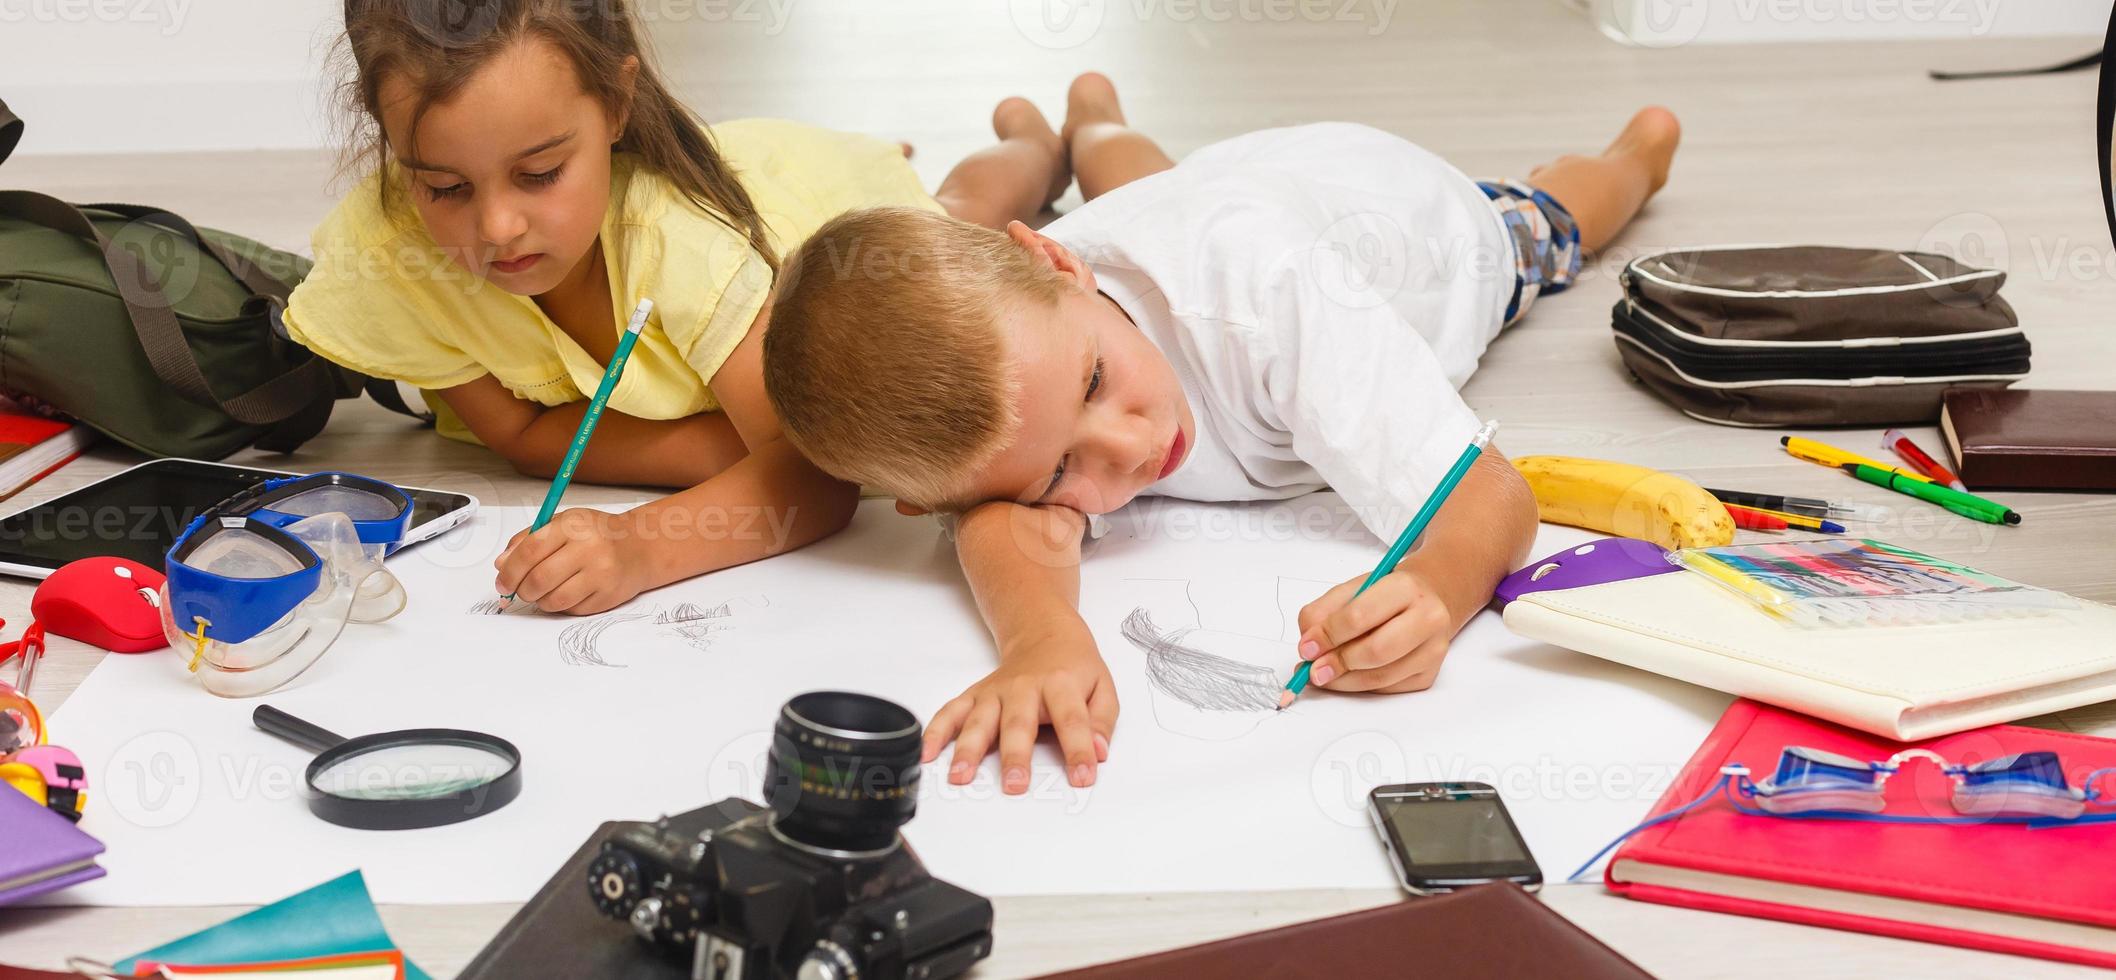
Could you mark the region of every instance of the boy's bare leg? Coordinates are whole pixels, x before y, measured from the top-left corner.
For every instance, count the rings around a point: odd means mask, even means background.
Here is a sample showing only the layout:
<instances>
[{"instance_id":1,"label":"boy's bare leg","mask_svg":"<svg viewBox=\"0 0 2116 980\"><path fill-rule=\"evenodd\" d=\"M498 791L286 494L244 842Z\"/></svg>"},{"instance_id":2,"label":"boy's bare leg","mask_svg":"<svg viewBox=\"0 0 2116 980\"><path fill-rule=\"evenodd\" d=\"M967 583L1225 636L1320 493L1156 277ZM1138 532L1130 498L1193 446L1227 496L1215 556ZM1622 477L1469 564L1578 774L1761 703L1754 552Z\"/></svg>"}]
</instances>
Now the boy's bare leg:
<instances>
[{"instance_id":1,"label":"boy's bare leg","mask_svg":"<svg viewBox=\"0 0 2116 980\"><path fill-rule=\"evenodd\" d=\"M965 157L945 178L933 196L951 216L990 228L1003 230L1011 220L1030 222L1063 192L1072 180L1063 141L1037 109L1024 99L1013 97L1002 101L994 110L993 129L1001 142Z\"/></svg>"},{"instance_id":2,"label":"boy's bare leg","mask_svg":"<svg viewBox=\"0 0 2116 980\"><path fill-rule=\"evenodd\" d=\"M1174 162L1150 138L1128 127L1112 83L1104 75L1090 72L1076 78L1069 89L1067 117L1061 132L1084 198L1090 200L1136 179L1174 167Z\"/></svg>"},{"instance_id":3,"label":"boy's bare leg","mask_svg":"<svg viewBox=\"0 0 2116 980\"><path fill-rule=\"evenodd\" d=\"M1566 155L1530 171L1526 182L1552 196L1570 212L1578 224L1583 249L1594 252L1609 242L1630 222L1647 200L1664 185L1681 135L1678 119L1664 107L1652 106L1638 111L1603 153L1595 156Z\"/></svg>"}]
</instances>

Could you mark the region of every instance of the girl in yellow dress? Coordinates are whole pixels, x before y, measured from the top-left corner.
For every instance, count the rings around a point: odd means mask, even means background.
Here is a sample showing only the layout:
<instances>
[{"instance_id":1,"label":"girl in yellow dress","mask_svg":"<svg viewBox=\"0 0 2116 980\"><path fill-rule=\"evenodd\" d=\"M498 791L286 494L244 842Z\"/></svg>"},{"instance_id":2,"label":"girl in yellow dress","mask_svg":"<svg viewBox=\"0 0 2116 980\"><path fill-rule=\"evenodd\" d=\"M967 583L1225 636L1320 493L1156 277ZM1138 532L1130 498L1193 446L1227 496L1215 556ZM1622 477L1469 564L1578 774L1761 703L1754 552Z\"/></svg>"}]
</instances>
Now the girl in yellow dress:
<instances>
[{"instance_id":1,"label":"girl in yellow dress","mask_svg":"<svg viewBox=\"0 0 2116 980\"><path fill-rule=\"evenodd\" d=\"M937 209L993 228L1040 211L1070 183L1061 138L1028 102L1010 98L994 112L999 143L967 158L929 196L895 144L774 119L706 125L672 96L647 61L625 0L512 0L468 6L457 0L347 0L345 40L356 69L346 91L360 121L370 171L313 234L316 268L292 295L285 321L295 340L345 367L423 388L442 434L485 444L527 475L550 476L559 464L632 308L644 297L656 305L576 474L580 480L683 488L622 515L568 509L537 534L518 535L498 558L496 589L549 610L585 614L607 610L652 587L796 548L843 528L857 504L857 489L821 474L787 443L761 385L761 350L777 259L843 210L889 204Z\"/></svg>"}]
</instances>

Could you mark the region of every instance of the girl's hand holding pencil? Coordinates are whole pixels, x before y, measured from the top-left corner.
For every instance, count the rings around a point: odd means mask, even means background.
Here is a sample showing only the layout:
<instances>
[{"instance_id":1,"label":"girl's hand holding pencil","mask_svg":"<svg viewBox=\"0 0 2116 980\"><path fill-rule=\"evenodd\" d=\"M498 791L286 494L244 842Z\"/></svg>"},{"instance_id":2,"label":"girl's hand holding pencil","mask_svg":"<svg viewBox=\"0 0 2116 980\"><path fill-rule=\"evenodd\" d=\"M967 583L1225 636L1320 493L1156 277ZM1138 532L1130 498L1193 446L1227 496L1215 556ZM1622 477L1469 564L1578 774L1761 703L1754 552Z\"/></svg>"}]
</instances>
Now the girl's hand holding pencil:
<instances>
[{"instance_id":1,"label":"girl's hand holding pencil","mask_svg":"<svg viewBox=\"0 0 2116 980\"><path fill-rule=\"evenodd\" d=\"M530 602L546 612L588 615L610 610L644 591L648 556L637 553L645 536L636 532L633 514L611 514L584 507L562 511L542 528L517 532L497 560L497 593L519 602Z\"/></svg>"},{"instance_id":2,"label":"girl's hand holding pencil","mask_svg":"<svg viewBox=\"0 0 2116 980\"><path fill-rule=\"evenodd\" d=\"M566 521L563 528L552 518L654 306L652 299L642 298L633 312L532 526L515 536L496 562L501 611L517 599L535 602L545 611L590 614L613 608L644 590L644 584L638 581L645 563L620 542L639 542L640 535L623 533L652 507L641 508L624 517L577 509L558 516Z\"/></svg>"}]
</instances>

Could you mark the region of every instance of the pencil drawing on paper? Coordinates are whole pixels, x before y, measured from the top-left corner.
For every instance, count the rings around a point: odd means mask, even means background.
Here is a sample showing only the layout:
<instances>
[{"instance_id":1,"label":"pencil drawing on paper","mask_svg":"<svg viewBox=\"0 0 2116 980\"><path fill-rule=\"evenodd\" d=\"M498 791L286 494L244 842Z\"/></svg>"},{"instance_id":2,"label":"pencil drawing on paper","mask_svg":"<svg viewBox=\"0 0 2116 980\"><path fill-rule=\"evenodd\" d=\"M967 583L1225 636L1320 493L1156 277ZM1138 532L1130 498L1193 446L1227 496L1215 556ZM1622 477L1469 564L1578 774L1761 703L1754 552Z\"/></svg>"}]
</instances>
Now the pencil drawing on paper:
<instances>
[{"instance_id":1,"label":"pencil drawing on paper","mask_svg":"<svg viewBox=\"0 0 2116 980\"><path fill-rule=\"evenodd\" d=\"M506 600L495 595L474 603L465 611L469 615L519 614L538 611L534 603L518 600Z\"/></svg>"},{"instance_id":2,"label":"pencil drawing on paper","mask_svg":"<svg viewBox=\"0 0 2116 980\"><path fill-rule=\"evenodd\" d=\"M607 613L567 625L558 638L558 653L563 662L575 666L628 667L634 661L619 650L663 646L653 641L677 641L697 652L710 651L717 637L734 628L736 606L754 609L771 605L765 596L747 596L708 607L686 601L668 609L657 606L646 612ZM611 629L642 622L654 628L646 638L634 633L624 643L614 643L605 636Z\"/></svg>"},{"instance_id":3,"label":"pencil drawing on paper","mask_svg":"<svg viewBox=\"0 0 2116 980\"><path fill-rule=\"evenodd\" d=\"M1248 624L1254 633L1207 628L1190 579L1126 579L1126 586L1143 601L1121 622L1120 633L1143 657L1155 721L1167 732L1218 742L1243 737L1276 713L1285 677L1278 672L1290 669L1293 662L1286 580L1277 583L1278 623L1271 636L1257 635L1265 624L1252 619Z\"/></svg>"},{"instance_id":4,"label":"pencil drawing on paper","mask_svg":"<svg viewBox=\"0 0 2116 980\"><path fill-rule=\"evenodd\" d=\"M1121 626L1124 637L1145 655L1147 676L1154 689L1202 711L1265 711L1277 709L1280 685L1272 671L1187 645L1183 639L1195 630L1186 628L1165 632L1155 625L1148 610L1136 607Z\"/></svg>"},{"instance_id":5,"label":"pencil drawing on paper","mask_svg":"<svg viewBox=\"0 0 2116 980\"><path fill-rule=\"evenodd\" d=\"M762 609L771 606L768 596L747 595L709 606L683 601L668 609L657 605L644 612L611 612L569 623L557 638L557 651L562 662L579 666L628 667L631 659L621 654L605 633L631 624L644 623L654 628L651 633L643 635L633 629L620 629L615 638L630 647L650 646L665 647L665 641L676 641L699 652L710 650L718 636L734 628L737 611ZM465 611L473 615L517 615L539 611L533 603L516 600L502 607L500 598L492 597L473 604Z\"/></svg>"},{"instance_id":6,"label":"pencil drawing on paper","mask_svg":"<svg viewBox=\"0 0 2116 980\"><path fill-rule=\"evenodd\" d=\"M626 623L651 618L651 613L607 613L567 626L560 636L558 642L559 657L566 663L576 665L624 667L628 665L606 661L598 647L602 634L613 627Z\"/></svg>"},{"instance_id":7,"label":"pencil drawing on paper","mask_svg":"<svg viewBox=\"0 0 2116 980\"><path fill-rule=\"evenodd\" d=\"M722 603L709 609L690 603L682 603L673 609L657 613L654 618L655 624L666 627L663 634L681 637L687 644L701 651L710 649L713 636L731 627L732 603Z\"/></svg>"}]
</instances>

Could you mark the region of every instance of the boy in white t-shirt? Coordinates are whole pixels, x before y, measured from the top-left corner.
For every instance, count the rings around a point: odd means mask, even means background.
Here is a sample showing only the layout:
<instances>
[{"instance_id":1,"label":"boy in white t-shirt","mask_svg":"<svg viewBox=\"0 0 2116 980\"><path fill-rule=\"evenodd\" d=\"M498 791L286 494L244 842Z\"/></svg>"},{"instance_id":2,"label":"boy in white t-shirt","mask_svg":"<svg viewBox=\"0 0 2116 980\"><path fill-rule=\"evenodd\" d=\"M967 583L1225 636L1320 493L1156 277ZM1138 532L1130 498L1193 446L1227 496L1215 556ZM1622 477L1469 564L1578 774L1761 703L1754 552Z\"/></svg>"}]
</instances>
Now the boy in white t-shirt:
<instances>
[{"instance_id":1,"label":"boy in white t-shirt","mask_svg":"<svg viewBox=\"0 0 2116 980\"><path fill-rule=\"evenodd\" d=\"M1410 142L1363 126L1330 123L1258 132L1203 148L1178 165L1125 123L1109 80L1091 73L1074 81L1062 137L1087 204L1036 232L1016 222L1004 234L909 208L854 211L824 226L783 264L765 344L766 387L791 441L828 473L896 495L904 513L957 513L957 554L1000 651L1000 667L939 710L927 725L926 760L955 741L950 780L965 783L997 741L1006 793L1026 791L1030 752L1041 724L1055 728L1072 784L1091 784L1117 717L1116 691L1076 606L1080 547L1089 520L1146 492L1206 501L1284 498L1333 487L1384 543L1397 536L1479 426L1457 393L1490 340L1534 301L1571 283L1581 253L1609 241L1664 182L1680 131L1666 109L1642 109L1602 155L1562 157L1530 172L1527 183L1479 184ZM1526 485L1498 451L1486 452L1400 567L1353 601L1361 574L1302 610L1296 656L1314 661L1311 682L1331 691L1411 692L1431 685L1453 634L1488 601L1497 581L1527 558L1538 517Z\"/></svg>"}]
</instances>

